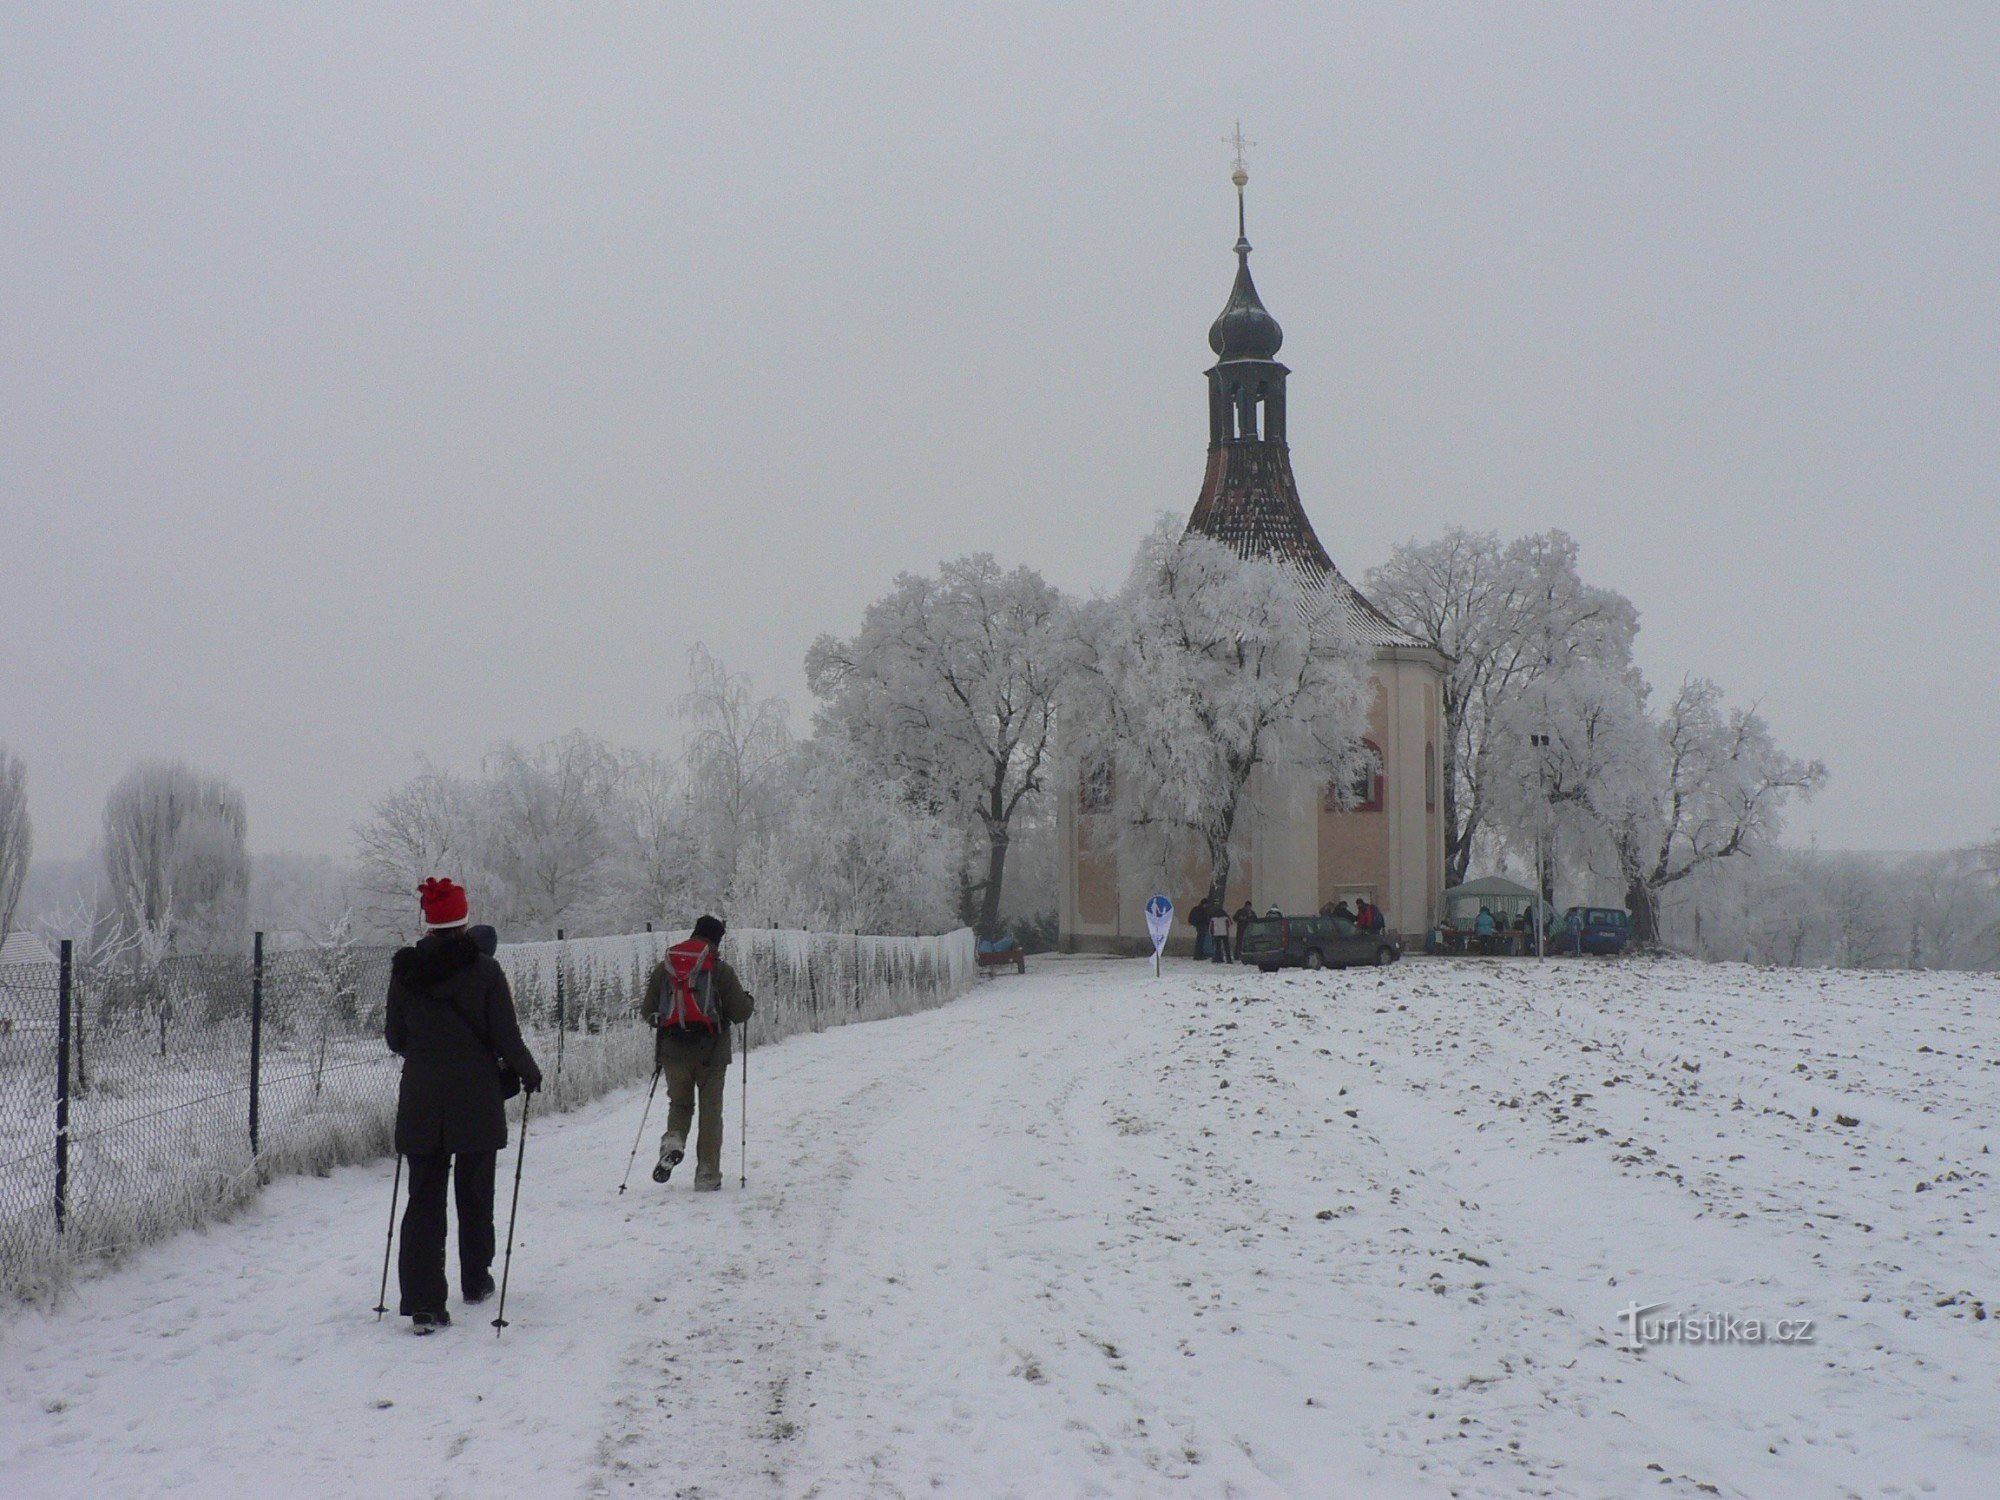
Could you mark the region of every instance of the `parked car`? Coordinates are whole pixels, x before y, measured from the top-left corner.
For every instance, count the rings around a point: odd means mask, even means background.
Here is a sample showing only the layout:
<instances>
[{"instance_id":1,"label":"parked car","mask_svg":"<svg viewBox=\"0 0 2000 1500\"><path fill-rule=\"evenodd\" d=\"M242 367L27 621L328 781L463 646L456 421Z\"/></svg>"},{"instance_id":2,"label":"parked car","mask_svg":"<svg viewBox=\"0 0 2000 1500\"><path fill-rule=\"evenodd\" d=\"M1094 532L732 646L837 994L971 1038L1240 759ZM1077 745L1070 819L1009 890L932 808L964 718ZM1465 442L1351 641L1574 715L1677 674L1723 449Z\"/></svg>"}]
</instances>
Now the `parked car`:
<instances>
[{"instance_id":1,"label":"parked car","mask_svg":"<svg viewBox=\"0 0 2000 1500\"><path fill-rule=\"evenodd\" d=\"M1238 936L1237 954L1240 961L1270 972L1282 967L1323 968L1361 964L1384 965L1394 962L1401 954L1400 940L1388 932L1364 932L1352 923L1335 917L1311 916L1264 916L1243 923Z\"/></svg>"},{"instance_id":2,"label":"parked car","mask_svg":"<svg viewBox=\"0 0 2000 1500\"><path fill-rule=\"evenodd\" d=\"M1548 937L1549 951L1556 953L1610 955L1622 952L1631 939L1631 917L1624 909L1573 907L1566 911L1560 924L1552 929Z\"/></svg>"}]
</instances>

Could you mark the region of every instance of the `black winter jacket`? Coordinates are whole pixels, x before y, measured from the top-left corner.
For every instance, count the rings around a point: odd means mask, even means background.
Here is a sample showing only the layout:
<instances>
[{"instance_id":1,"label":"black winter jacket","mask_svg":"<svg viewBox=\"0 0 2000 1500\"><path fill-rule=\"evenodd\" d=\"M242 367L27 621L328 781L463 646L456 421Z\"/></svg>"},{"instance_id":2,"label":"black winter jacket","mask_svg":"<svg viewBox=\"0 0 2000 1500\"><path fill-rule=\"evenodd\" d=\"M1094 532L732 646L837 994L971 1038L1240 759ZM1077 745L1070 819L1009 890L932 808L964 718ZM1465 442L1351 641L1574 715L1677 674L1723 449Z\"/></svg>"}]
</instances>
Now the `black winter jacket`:
<instances>
[{"instance_id":1,"label":"black winter jacket","mask_svg":"<svg viewBox=\"0 0 2000 1500\"><path fill-rule=\"evenodd\" d=\"M497 1151L506 1145L507 1135L499 1077L499 1061L510 1063L529 1088L540 1087L541 1071L522 1039L504 970L462 931L429 934L414 946L398 950L392 961L386 1011L385 1041L403 1060L394 1143L399 1154Z\"/></svg>"}]
</instances>

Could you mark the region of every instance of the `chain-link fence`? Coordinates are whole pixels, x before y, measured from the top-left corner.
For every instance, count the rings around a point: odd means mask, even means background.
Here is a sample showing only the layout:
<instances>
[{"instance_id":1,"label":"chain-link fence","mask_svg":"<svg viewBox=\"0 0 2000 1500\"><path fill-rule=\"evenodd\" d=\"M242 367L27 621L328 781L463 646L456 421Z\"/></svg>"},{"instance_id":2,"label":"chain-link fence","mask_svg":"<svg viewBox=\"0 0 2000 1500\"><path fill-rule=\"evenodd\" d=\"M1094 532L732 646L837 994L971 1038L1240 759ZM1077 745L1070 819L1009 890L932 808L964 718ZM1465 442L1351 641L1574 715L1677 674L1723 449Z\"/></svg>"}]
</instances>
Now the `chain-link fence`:
<instances>
[{"instance_id":1,"label":"chain-link fence","mask_svg":"<svg viewBox=\"0 0 2000 1500\"><path fill-rule=\"evenodd\" d=\"M263 953L261 941L251 954L185 955L149 963L75 955L68 944L57 963L20 966L0 975L0 1006L11 1025L0 1039L0 1246L7 1290L23 1293L54 1282L69 1263L117 1252L227 1211L278 1172L319 1170L387 1150L399 1063L381 1044L381 1016L391 949L347 945Z\"/></svg>"},{"instance_id":2,"label":"chain-link fence","mask_svg":"<svg viewBox=\"0 0 2000 1500\"><path fill-rule=\"evenodd\" d=\"M400 1062L381 1042L391 948L338 943L267 951L260 937L248 954L174 956L151 963L82 955L65 943L58 961L0 968L0 1294L31 1295L57 1288L72 1265L105 1257L225 1213L276 1174L321 1171L390 1151ZM498 955L512 982L524 1033L544 1070L546 1091L537 1108L569 1109L651 1072L650 1036L632 1021L649 974L672 938L654 933L502 947ZM912 938L749 931L731 933L724 951L759 1001L752 1039L760 1046L793 1033L935 1006L966 988L976 969L971 933Z\"/></svg>"},{"instance_id":3,"label":"chain-link fence","mask_svg":"<svg viewBox=\"0 0 2000 1500\"><path fill-rule=\"evenodd\" d=\"M55 964L33 963L0 967L0 1263L9 1290L27 1290L48 1275L57 1230L53 1221L57 1196L57 1133L61 1128L56 1082L58 1066L58 972Z\"/></svg>"}]
</instances>

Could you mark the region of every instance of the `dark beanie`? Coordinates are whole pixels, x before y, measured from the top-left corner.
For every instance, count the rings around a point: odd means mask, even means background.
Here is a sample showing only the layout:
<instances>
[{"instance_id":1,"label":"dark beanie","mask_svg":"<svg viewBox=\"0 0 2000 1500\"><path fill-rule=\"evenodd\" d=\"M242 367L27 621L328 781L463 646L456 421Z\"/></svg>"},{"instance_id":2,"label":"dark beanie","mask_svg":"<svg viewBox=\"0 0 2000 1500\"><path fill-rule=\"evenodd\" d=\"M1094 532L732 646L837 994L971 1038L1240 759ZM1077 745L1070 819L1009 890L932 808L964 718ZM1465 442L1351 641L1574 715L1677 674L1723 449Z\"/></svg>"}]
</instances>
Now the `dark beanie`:
<instances>
[{"instance_id":1,"label":"dark beanie","mask_svg":"<svg viewBox=\"0 0 2000 1500\"><path fill-rule=\"evenodd\" d=\"M694 924L692 932L693 937L719 946L726 932L726 923L721 919L711 915L703 915Z\"/></svg>"},{"instance_id":2,"label":"dark beanie","mask_svg":"<svg viewBox=\"0 0 2000 1500\"><path fill-rule=\"evenodd\" d=\"M489 925L481 924L468 927L468 936L483 955L490 957L495 955L498 944L497 930Z\"/></svg>"}]
</instances>

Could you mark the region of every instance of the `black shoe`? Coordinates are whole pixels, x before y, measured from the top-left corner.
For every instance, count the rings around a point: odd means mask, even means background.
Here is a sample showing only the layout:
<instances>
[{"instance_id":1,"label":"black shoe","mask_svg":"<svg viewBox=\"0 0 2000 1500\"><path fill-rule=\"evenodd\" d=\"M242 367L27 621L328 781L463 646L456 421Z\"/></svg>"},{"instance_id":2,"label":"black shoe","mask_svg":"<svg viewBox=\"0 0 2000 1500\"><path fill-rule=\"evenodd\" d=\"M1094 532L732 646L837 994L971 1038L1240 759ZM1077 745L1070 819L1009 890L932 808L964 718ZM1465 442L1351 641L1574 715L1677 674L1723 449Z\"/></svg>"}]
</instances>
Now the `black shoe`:
<instances>
[{"instance_id":1,"label":"black shoe","mask_svg":"<svg viewBox=\"0 0 2000 1500\"><path fill-rule=\"evenodd\" d=\"M468 1284L464 1289L464 1300L467 1304L474 1305L481 1303L491 1296L495 1290L495 1282L489 1273L484 1273L477 1282Z\"/></svg>"},{"instance_id":2,"label":"black shoe","mask_svg":"<svg viewBox=\"0 0 2000 1500\"><path fill-rule=\"evenodd\" d=\"M450 1326L451 1320L448 1311L439 1310L435 1312L420 1312L412 1315L413 1332L418 1335L426 1335Z\"/></svg>"},{"instance_id":3,"label":"black shoe","mask_svg":"<svg viewBox=\"0 0 2000 1500\"><path fill-rule=\"evenodd\" d=\"M666 1183L669 1179L672 1171L684 1158L684 1152L679 1150L664 1151L652 1172L652 1179L657 1183Z\"/></svg>"}]
</instances>

